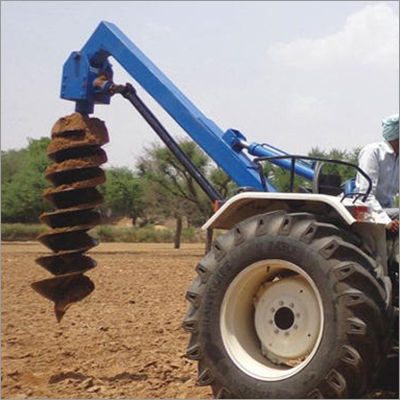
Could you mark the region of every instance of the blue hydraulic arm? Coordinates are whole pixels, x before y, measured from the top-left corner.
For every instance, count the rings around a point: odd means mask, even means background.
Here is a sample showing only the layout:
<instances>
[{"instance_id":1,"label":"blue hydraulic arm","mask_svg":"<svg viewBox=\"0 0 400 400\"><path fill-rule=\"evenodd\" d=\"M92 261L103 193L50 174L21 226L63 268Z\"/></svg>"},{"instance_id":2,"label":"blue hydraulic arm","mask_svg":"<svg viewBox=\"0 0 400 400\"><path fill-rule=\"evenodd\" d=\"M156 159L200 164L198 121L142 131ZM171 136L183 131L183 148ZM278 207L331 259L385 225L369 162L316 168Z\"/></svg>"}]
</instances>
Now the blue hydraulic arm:
<instances>
[{"instance_id":1,"label":"blue hydraulic arm","mask_svg":"<svg viewBox=\"0 0 400 400\"><path fill-rule=\"evenodd\" d=\"M285 154L274 147L260 145L256 143L248 144L243 134L236 130L230 129L224 133L216 124L205 116L131 41L113 23L101 22L81 51L72 53L64 65L61 92L61 98L72 100L76 102L76 111L86 114L93 113L94 104L109 104L110 98L105 90L111 81L105 80L100 86L97 81L100 75L112 77L112 69L107 57L112 56L168 113L217 164L240 186L252 187L261 191L264 190L257 167L253 161L242 151L246 148L250 155L259 156L277 156ZM294 168L296 173L308 179L313 179L314 171L310 166L303 163L296 163ZM275 160L275 164L290 170L290 160ZM269 191L277 191L267 180L265 188Z\"/></svg>"}]
</instances>

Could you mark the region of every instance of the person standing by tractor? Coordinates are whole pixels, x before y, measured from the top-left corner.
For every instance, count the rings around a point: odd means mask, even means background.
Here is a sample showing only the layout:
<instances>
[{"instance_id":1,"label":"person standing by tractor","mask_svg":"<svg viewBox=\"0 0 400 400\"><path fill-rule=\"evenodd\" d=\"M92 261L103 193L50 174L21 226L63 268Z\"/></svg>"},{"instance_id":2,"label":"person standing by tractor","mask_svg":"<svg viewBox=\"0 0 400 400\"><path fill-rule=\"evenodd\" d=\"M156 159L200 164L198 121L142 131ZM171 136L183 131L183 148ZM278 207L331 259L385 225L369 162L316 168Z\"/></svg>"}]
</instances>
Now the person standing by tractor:
<instances>
[{"instance_id":1,"label":"person standing by tractor","mask_svg":"<svg viewBox=\"0 0 400 400\"><path fill-rule=\"evenodd\" d=\"M371 178L372 184L371 192L366 202L375 214L377 222L385 223L387 231L397 235L399 231L399 208L395 206L395 198L399 191L399 114L382 119L382 128L383 140L379 142L366 145L360 152L358 162L361 169ZM358 172L356 179L356 184L357 192L366 192L368 185L367 180Z\"/></svg>"}]
</instances>

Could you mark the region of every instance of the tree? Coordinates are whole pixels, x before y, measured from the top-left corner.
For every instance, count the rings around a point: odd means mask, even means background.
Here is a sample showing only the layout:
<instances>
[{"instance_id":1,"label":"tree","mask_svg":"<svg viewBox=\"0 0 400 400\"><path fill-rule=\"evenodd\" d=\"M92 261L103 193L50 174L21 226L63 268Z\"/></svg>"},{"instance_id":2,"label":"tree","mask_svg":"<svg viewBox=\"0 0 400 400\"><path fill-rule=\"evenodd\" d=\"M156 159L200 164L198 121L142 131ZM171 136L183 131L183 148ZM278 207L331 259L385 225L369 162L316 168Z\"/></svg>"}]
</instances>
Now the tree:
<instances>
[{"instance_id":1,"label":"tree","mask_svg":"<svg viewBox=\"0 0 400 400\"><path fill-rule=\"evenodd\" d=\"M179 246L183 217L187 218L190 225L197 226L203 224L212 213L212 205L210 200L187 171L167 148L156 143L144 152L137 164L135 173L127 167L106 169L106 183L99 189L105 197L105 202L102 207L103 212L114 217L128 216L133 219L144 216L150 220L172 217L176 219L176 246ZM42 199L42 191L51 185L44 177L45 171L50 162L46 153L47 147L50 142L50 138L42 138L38 140L29 139L27 148L19 150L1 151L2 173L2 218L4 222L37 222L39 214L52 208ZM181 140L180 145L185 153L225 199L232 196L237 186L221 169L217 167L203 151L191 140ZM290 173L270 163L264 162L264 172L279 191L289 191ZM314 147L308 155L344 160L357 164L358 148L348 151L333 149L327 152ZM356 171L352 167L325 165L323 173L339 173L342 177L342 181L355 176ZM295 176L295 187L304 186L310 187L310 183L301 177Z\"/></svg>"},{"instance_id":2,"label":"tree","mask_svg":"<svg viewBox=\"0 0 400 400\"><path fill-rule=\"evenodd\" d=\"M137 217L142 216L144 204L143 201L143 187L141 180L134 175L133 171L126 167L117 168L113 167L106 170L106 183L99 188L103 195L104 195L105 201L102 207L103 212L114 217L118 217L129 216L132 220L133 224Z\"/></svg>"},{"instance_id":3,"label":"tree","mask_svg":"<svg viewBox=\"0 0 400 400\"><path fill-rule=\"evenodd\" d=\"M221 195L225 199L231 197L235 191L238 187L236 183L219 167L214 166L210 168L208 176L210 181L216 189Z\"/></svg>"},{"instance_id":4,"label":"tree","mask_svg":"<svg viewBox=\"0 0 400 400\"><path fill-rule=\"evenodd\" d=\"M27 149L23 149L19 150L15 150L1 151L1 179L2 183L7 183L11 182L14 176L25 167L25 165L28 153Z\"/></svg>"},{"instance_id":5,"label":"tree","mask_svg":"<svg viewBox=\"0 0 400 400\"><path fill-rule=\"evenodd\" d=\"M290 171L284 169L271 163L263 162L263 168L264 174L277 189L278 191L287 192L290 186ZM321 150L318 148L312 148L308 155L308 156L349 162L357 165L358 155L361 148L356 148L349 151L346 150L332 149L328 151ZM354 167L346 166L338 164L324 163L321 173L326 174L337 174L341 177L342 183L347 180L355 177L357 171ZM295 174L294 181L294 190L298 190L300 188L311 188L310 181Z\"/></svg>"},{"instance_id":6,"label":"tree","mask_svg":"<svg viewBox=\"0 0 400 400\"><path fill-rule=\"evenodd\" d=\"M43 191L52 185L45 179L45 172L50 162L46 151L51 139L45 137L38 140L30 139L27 149L2 151L1 155L2 169L2 221L7 222L37 222L40 214L52 208L42 197ZM134 176L133 172L127 168L110 168L106 173L106 184L100 190L106 199L103 209L108 211L114 216L128 216L134 219L142 214L143 203L141 199L142 191L140 180Z\"/></svg>"},{"instance_id":7,"label":"tree","mask_svg":"<svg viewBox=\"0 0 400 400\"><path fill-rule=\"evenodd\" d=\"M137 164L138 175L144 180L144 190L147 207L145 212L160 217L172 217L176 219L175 247L179 249L182 224L182 217L186 217L191 225L201 225L212 213L212 205L209 199L186 169L168 149L158 144L154 144L149 148L147 148ZM179 144L182 149L204 176L210 175L210 159L192 140L181 140ZM212 172L214 181L219 181L228 189L228 182L219 172Z\"/></svg>"},{"instance_id":8,"label":"tree","mask_svg":"<svg viewBox=\"0 0 400 400\"><path fill-rule=\"evenodd\" d=\"M318 148L314 148L309 152L309 156L322 157L322 158L345 161L357 165L358 163L358 156L361 149L362 148L358 147L351 150L341 150L333 148L329 151L322 151ZM345 181L351 178L354 178L357 172L355 168L338 164L327 164L323 168L323 173L329 173L341 175L342 181Z\"/></svg>"},{"instance_id":9,"label":"tree","mask_svg":"<svg viewBox=\"0 0 400 400\"><path fill-rule=\"evenodd\" d=\"M45 171L50 162L47 156L46 152L50 139L45 137L37 140L30 139L27 149L17 151L13 150L6 152L2 152L2 220L5 222L38 222L38 217L41 213L50 209L50 205L45 202L42 198L42 194L44 189L51 185L44 177Z\"/></svg>"}]
</instances>

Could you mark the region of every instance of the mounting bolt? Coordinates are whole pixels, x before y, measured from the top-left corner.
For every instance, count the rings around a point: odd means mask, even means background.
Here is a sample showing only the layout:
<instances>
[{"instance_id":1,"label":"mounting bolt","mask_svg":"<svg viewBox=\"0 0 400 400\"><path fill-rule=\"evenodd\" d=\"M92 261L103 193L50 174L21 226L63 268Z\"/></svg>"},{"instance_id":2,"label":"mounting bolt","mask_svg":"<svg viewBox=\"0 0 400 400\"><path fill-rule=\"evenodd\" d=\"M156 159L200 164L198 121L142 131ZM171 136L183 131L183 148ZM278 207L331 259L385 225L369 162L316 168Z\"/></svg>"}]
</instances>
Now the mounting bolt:
<instances>
[{"instance_id":1,"label":"mounting bolt","mask_svg":"<svg viewBox=\"0 0 400 400\"><path fill-rule=\"evenodd\" d=\"M279 332L278 328L277 330L276 328L274 331L275 334L278 334Z\"/></svg>"},{"instance_id":2,"label":"mounting bolt","mask_svg":"<svg viewBox=\"0 0 400 400\"><path fill-rule=\"evenodd\" d=\"M294 308L294 303L291 303L288 305L292 308Z\"/></svg>"}]
</instances>

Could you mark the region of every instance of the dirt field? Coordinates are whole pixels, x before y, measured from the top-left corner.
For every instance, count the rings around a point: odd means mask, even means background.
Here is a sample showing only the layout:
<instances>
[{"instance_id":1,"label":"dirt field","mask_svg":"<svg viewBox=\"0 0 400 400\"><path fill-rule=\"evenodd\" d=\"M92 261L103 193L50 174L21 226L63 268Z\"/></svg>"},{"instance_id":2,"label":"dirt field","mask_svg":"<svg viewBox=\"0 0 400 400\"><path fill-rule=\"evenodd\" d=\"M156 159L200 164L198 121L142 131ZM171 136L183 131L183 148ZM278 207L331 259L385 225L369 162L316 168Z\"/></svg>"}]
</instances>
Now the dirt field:
<instances>
[{"instance_id":1,"label":"dirt field","mask_svg":"<svg viewBox=\"0 0 400 400\"><path fill-rule=\"evenodd\" d=\"M181 250L173 250L171 244L102 244L91 252L99 266L89 273L96 285L96 290L84 301L71 307L60 324L56 323L51 304L30 289L29 283L50 276L47 272L34 263L34 259L40 255L49 254L45 248L35 243L2 243L2 309L1 313L2 333L1 343L2 347L1 373L2 379L2 398L212 398L210 389L196 386L196 365L184 357L188 336L181 328L181 322L186 310L185 292L194 276L194 266L203 254L203 245L184 245ZM397 398L397 393L379 391L374 397Z\"/></svg>"},{"instance_id":2,"label":"dirt field","mask_svg":"<svg viewBox=\"0 0 400 400\"><path fill-rule=\"evenodd\" d=\"M29 286L30 282L49 276L47 272L34 263L34 258L47 252L46 248L34 243L14 244L2 244L2 362L1 366L2 384L2 398L211 398L211 389L195 386L196 366L184 357L188 336L181 328L182 318L186 311L185 292L195 273L194 266L203 253L203 245L184 245L182 250L173 250L171 244L102 244L91 252L99 265L89 273L97 288L87 299L71 307L60 324L56 322L50 302L33 292Z\"/></svg>"}]
</instances>

